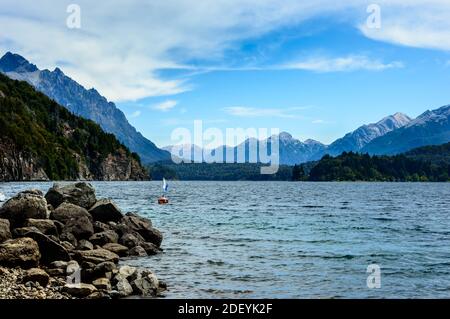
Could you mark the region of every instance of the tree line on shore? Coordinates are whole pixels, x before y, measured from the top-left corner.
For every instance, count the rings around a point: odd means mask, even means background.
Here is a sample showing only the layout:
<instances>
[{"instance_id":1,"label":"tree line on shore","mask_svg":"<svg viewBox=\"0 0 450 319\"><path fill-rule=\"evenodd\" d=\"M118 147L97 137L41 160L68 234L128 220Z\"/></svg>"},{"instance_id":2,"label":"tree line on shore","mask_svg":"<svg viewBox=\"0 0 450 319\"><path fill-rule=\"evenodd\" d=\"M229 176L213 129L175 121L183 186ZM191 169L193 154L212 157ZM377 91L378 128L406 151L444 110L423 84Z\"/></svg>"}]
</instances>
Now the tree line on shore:
<instances>
[{"instance_id":1,"label":"tree line on shore","mask_svg":"<svg viewBox=\"0 0 450 319\"><path fill-rule=\"evenodd\" d=\"M292 166L281 165L276 175L260 175L261 164L215 163L211 164L201 163L188 163L176 164L168 162L163 162L150 165L149 169L152 179L157 180L164 178L179 180L205 180L228 181L244 180L257 181L386 181L413 182L441 182L450 181L450 143L442 145L421 147L402 154L391 156L373 156L350 152L345 152L335 157L326 154L321 160Z\"/></svg>"}]
</instances>

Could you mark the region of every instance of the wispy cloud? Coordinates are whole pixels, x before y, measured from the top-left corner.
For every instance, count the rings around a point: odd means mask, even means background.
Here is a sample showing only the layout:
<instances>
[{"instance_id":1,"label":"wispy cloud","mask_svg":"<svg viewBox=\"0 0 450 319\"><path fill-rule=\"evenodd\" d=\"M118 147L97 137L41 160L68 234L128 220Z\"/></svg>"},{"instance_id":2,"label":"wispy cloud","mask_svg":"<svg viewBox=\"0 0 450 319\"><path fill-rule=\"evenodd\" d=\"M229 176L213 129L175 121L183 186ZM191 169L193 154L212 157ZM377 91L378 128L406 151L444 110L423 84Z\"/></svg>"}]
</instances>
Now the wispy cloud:
<instances>
[{"instance_id":1,"label":"wispy cloud","mask_svg":"<svg viewBox=\"0 0 450 319\"><path fill-rule=\"evenodd\" d=\"M261 108L238 106L231 107L227 107L222 109L227 113L233 116L242 117L267 117L290 118L304 118L297 113L302 110L308 109L310 107L303 107L281 108Z\"/></svg>"},{"instance_id":2,"label":"wispy cloud","mask_svg":"<svg viewBox=\"0 0 450 319\"><path fill-rule=\"evenodd\" d=\"M127 117L130 118L136 118L140 116L141 115L141 111L136 111L132 113Z\"/></svg>"},{"instance_id":3,"label":"wispy cloud","mask_svg":"<svg viewBox=\"0 0 450 319\"><path fill-rule=\"evenodd\" d=\"M166 112L174 108L178 103L177 101L173 100L167 100L165 101L155 105L152 107L153 109L161 111Z\"/></svg>"},{"instance_id":4,"label":"wispy cloud","mask_svg":"<svg viewBox=\"0 0 450 319\"><path fill-rule=\"evenodd\" d=\"M396 61L388 63L384 63L379 60L370 59L369 57L361 55L349 55L349 56L333 58L321 57L314 57L299 61L290 63L280 66L281 69L292 69L305 70L317 72L345 72L361 70L374 71L380 71L395 68L400 68L404 66L402 62Z\"/></svg>"},{"instance_id":5,"label":"wispy cloud","mask_svg":"<svg viewBox=\"0 0 450 319\"><path fill-rule=\"evenodd\" d=\"M413 47L434 49L450 51L450 2L447 0L414 0L406 2L398 0L390 1L384 0L380 2L381 7L382 21L381 28L368 28L366 24L359 25L360 31L367 37L376 40Z\"/></svg>"},{"instance_id":6,"label":"wispy cloud","mask_svg":"<svg viewBox=\"0 0 450 319\"><path fill-rule=\"evenodd\" d=\"M155 0L139 1L110 0L107 4L85 0L76 0L81 7L82 30L68 29L65 24L67 18L66 1L60 1L56 6L54 0L31 1L27 0L2 0L0 19L0 51L10 50L26 56L40 67L52 69L65 60L64 72L88 88L95 87L110 100L116 101L135 100L146 97L175 95L192 89L188 79L166 78L159 71L169 69L197 70L188 65L190 61L208 61L207 65L226 64L226 54L246 39L253 39L285 27L297 26L304 22L319 16L344 15L348 12L360 12L361 21L366 19L367 0L352 0L337 2L333 0L229 0L208 1L174 0L159 1ZM448 0L410 0L406 5L404 0L377 0L382 9L382 29L369 29L364 25L353 24L366 36L372 39L410 46L450 50L450 4ZM360 69L377 70L399 67L399 63L384 63L346 57L336 59L300 61L289 66L295 68L323 72ZM256 66L247 69L260 69Z\"/></svg>"}]
</instances>

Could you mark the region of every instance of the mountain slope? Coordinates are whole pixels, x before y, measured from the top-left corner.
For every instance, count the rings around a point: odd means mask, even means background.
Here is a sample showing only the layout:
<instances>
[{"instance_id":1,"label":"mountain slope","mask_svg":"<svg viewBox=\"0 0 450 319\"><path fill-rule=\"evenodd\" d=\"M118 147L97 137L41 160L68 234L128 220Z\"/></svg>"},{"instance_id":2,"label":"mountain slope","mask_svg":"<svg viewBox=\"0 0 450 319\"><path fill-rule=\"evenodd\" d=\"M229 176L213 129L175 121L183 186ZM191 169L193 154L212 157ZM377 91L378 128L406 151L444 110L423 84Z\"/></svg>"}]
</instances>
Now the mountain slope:
<instances>
[{"instance_id":1,"label":"mountain slope","mask_svg":"<svg viewBox=\"0 0 450 319\"><path fill-rule=\"evenodd\" d=\"M94 122L74 115L43 94L38 92L27 83L12 80L0 73L0 154L0 181L19 180L117 180L142 180L147 179L147 174L141 166L137 155L132 153L111 134L107 134Z\"/></svg>"},{"instance_id":2,"label":"mountain slope","mask_svg":"<svg viewBox=\"0 0 450 319\"><path fill-rule=\"evenodd\" d=\"M375 139L360 150L371 154L398 154L421 146L432 145L437 145L446 143L450 141L450 105L448 105L432 111L427 111L406 125L385 135Z\"/></svg>"},{"instance_id":3,"label":"mountain slope","mask_svg":"<svg viewBox=\"0 0 450 319\"><path fill-rule=\"evenodd\" d=\"M379 122L367 125L363 125L354 131L345 135L344 137L337 140L328 146L326 153L335 156L345 152L353 151L354 152L360 151L362 148L373 140L390 132L408 124L412 120L408 116L402 113L396 113L396 114L386 117L379 121Z\"/></svg>"},{"instance_id":4,"label":"mountain slope","mask_svg":"<svg viewBox=\"0 0 450 319\"><path fill-rule=\"evenodd\" d=\"M94 89L87 90L62 72L58 67L54 71L44 70L40 70L34 65L30 63L22 56L8 52L0 60L0 72L4 73L11 78L26 81L46 95L75 114L94 121L100 125L106 132L114 134L121 142L134 152L138 153L144 163L148 163L157 161L170 159L170 154L166 151L159 149L150 141L144 137L132 126L128 122L124 114L116 107L114 103L109 102Z\"/></svg>"}]
</instances>

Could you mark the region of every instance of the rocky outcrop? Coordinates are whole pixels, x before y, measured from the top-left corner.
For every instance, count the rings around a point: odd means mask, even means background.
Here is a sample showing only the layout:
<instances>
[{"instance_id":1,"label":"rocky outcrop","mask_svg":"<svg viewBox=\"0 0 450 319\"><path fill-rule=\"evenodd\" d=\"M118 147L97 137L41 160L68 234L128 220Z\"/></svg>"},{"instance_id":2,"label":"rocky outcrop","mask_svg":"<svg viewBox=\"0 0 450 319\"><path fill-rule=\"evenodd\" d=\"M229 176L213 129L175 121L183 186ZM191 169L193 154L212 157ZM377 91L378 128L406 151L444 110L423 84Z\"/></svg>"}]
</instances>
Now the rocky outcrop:
<instances>
[{"instance_id":1,"label":"rocky outcrop","mask_svg":"<svg viewBox=\"0 0 450 319\"><path fill-rule=\"evenodd\" d=\"M135 181L145 180L148 178L146 173L135 159L128 157L124 150L120 150L115 154L109 154L107 158L103 161L101 165L101 169L103 180L107 181L122 180L137 180Z\"/></svg>"},{"instance_id":2,"label":"rocky outcrop","mask_svg":"<svg viewBox=\"0 0 450 319\"><path fill-rule=\"evenodd\" d=\"M41 297L76 298L111 298L126 297L131 295L154 296L164 290L165 285L160 283L151 271L127 266L117 266L121 257L141 257L161 252L159 246L163 237L154 234L161 234L153 226L150 220L141 217L135 213L123 215L112 200L97 200L93 189L89 184L79 183L61 187L55 184L45 196L39 191L33 190L22 192L5 203L6 207L1 211L3 217L0 221L0 267L18 267L27 271L21 273L15 280L16 291L22 291L23 286L41 287L42 291ZM53 207L57 207L48 215L46 197ZM54 289L58 289L60 294L54 294ZM8 276L15 272L7 271ZM87 210L79 205L93 209ZM124 246L118 242L126 242ZM151 239L154 243L146 240Z\"/></svg>"},{"instance_id":3,"label":"rocky outcrop","mask_svg":"<svg viewBox=\"0 0 450 319\"><path fill-rule=\"evenodd\" d=\"M28 152L20 150L16 147L15 143L5 138L0 138L0 181L45 181L49 180L48 176L40 165L38 165L36 159Z\"/></svg>"}]
</instances>

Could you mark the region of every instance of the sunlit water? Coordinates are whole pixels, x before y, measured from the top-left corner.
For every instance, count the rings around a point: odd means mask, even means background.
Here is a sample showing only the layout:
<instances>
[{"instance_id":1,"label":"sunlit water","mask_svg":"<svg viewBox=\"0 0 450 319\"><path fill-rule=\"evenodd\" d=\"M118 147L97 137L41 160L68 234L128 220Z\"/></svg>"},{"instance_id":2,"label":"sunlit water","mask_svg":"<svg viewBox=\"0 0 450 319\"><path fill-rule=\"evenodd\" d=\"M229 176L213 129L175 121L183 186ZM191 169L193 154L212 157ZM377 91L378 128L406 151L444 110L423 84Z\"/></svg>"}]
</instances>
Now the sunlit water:
<instances>
[{"instance_id":1,"label":"sunlit water","mask_svg":"<svg viewBox=\"0 0 450 319\"><path fill-rule=\"evenodd\" d=\"M151 220L164 233L164 254L126 261L131 264L149 267L170 286L165 295L170 298L413 298L450 297L450 183L300 183L278 182L171 182L169 194L171 204L164 206L155 204L161 189L161 182L94 182L98 197L109 197L115 200L124 212L135 211ZM9 196L27 188L38 188L46 192L51 183L0 183L0 191ZM378 264L381 268L381 289L371 289L366 286L368 264Z\"/></svg>"}]
</instances>

